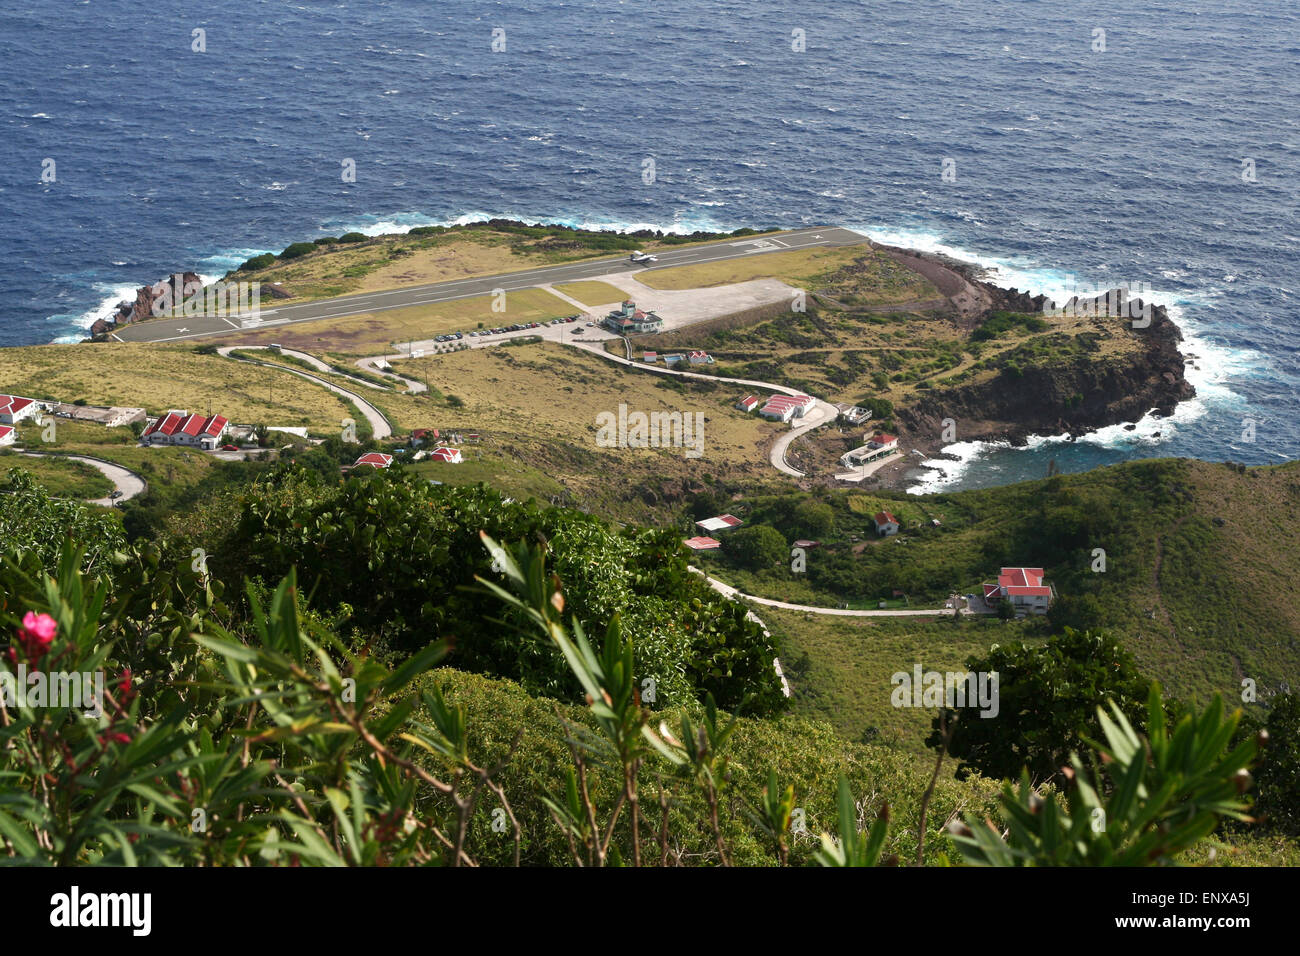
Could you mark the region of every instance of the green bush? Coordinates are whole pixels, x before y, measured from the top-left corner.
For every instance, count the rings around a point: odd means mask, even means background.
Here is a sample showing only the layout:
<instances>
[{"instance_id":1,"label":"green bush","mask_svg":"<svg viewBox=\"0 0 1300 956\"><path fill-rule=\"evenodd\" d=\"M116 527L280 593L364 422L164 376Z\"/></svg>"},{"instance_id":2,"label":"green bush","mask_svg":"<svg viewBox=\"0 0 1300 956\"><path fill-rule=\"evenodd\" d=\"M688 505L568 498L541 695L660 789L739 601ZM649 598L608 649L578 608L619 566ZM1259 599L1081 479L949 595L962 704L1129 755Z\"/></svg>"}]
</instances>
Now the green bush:
<instances>
[{"instance_id":1,"label":"green bush","mask_svg":"<svg viewBox=\"0 0 1300 956\"><path fill-rule=\"evenodd\" d=\"M297 258L310 253L316 251L318 247L315 242L298 242L292 244L280 253L279 259L288 260Z\"/></svg>"},{"instance_id":2,"label":"green bush","mask_svg":"<svg viewBox=\"0 0 1300 956\"><path fill-rule=\"evenodd\" d=\"M274 264L276 260L276 256L271 253L265 253L253 257L247 260L239 267L237 271L253 271L267 268Z\"/></svg>"}]
</instances>

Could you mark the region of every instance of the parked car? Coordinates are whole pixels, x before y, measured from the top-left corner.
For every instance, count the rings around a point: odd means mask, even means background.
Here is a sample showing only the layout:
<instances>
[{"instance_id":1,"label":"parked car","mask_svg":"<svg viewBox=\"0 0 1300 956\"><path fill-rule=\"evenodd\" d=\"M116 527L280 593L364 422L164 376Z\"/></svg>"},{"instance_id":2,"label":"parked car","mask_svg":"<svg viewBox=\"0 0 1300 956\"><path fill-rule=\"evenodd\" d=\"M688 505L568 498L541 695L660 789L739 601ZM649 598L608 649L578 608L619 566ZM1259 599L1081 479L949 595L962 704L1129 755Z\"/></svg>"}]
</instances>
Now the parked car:
<instances>
[{"instance_id":1,"label":"parked car","mask_svg":"<svg viewBox=\"0 0 1300 956\"><path fill-rule=\"evenodd\" d=\"M221 446L221 451L237 451L239 450L238 446L228 443Z\"/></svg>"}]
</instances>

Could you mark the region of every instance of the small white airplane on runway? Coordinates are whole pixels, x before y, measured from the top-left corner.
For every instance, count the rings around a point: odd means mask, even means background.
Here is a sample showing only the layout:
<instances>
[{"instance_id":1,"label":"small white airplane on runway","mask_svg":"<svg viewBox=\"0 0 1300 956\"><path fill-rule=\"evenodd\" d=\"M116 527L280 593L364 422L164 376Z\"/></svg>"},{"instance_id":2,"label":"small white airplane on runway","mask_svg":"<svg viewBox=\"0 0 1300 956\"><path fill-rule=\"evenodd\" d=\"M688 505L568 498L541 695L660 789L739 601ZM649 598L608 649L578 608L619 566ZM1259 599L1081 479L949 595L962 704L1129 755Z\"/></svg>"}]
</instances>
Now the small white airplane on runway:
<instances>
[{"instance_id":1,"label":"small white airplane on runway","mask_svg":"<svg viewBox=\"0 0 1300 956\"><path fill-rule=\"evenodd\" d=\"M640 263L657 262L658 260L656 256L646 254L640 251L633 251L629 257L630 261Z\"/></svg>"}]
</instances>

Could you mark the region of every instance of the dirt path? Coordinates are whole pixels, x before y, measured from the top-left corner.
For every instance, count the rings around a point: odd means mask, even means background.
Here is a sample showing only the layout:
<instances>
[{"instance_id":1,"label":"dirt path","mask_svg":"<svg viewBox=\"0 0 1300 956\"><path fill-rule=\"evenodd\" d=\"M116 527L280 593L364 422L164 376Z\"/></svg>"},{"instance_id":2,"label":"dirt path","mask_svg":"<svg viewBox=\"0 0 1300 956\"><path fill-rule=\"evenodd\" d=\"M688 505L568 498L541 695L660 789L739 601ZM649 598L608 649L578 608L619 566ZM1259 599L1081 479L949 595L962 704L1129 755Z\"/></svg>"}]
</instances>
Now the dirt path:
<instances>
[{"instance_id":1,"label":"dirt path","mask_svg":"<svg viewBox=\"0 0 1300 956\"><path fill-rule=\"evenodd\" d=\"M896 261L927 279L938 289L952 307L965 318L972 318L992 307L992 300L986 291L970 282L954 270L933 260L920 257L902 250L886 248L885 252Z\"/></svg>"}]
</instances>

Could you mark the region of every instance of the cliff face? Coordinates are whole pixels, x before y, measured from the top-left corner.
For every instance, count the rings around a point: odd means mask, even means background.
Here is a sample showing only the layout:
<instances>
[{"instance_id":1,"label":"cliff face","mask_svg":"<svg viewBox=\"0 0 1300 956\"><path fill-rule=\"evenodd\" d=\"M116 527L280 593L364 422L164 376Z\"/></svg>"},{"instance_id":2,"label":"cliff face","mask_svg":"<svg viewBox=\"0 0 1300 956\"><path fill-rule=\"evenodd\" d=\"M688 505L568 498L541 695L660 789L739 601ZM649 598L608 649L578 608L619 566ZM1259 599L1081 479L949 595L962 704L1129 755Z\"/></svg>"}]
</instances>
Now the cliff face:
<instances>
[{"instance_id":1,"label":"cliff face","mask_svg":"<svg viewBox=\"0 0 1300 956\"><path fill-rule=\"evenodd\" d=\"M199 275L193 272L174 273L150 286L142 286L137 290L134 300L123 300L110 318L96 320L90 330L91 336L101 336L111 332L114 328L153 317L155 302L167 295L169 303L178 304L177 300L193 294L202 288L202 281ZM181 291L181 296L175 295L178 287Z\"/></svg>"},{"instance_id":2,"label":"cliff face","mask_svg":"<svg viewBox=\"0 0 1300 956\"><path fill-rule=\"evenodd\" d=\"M1150 327L1133 329L1129 319L1116 317L1112 320L1134 339L1134 347L1117 356L1080 355L1048 366L1026 366L1018 373L1005 369L992 380L935 391L898 410L897 417L914 441L925 442L928 435L939 445L945 418L956 421L957 440L1007 441L1022 446L1033 435L1083 434L1107 426L1136 421L1154 408L1159 415L1170 415L1177 404L1196 395L1184 376L1184 360L1177 348L1182 335L1161 306L1152 306ZM1041 297L1032 298L1014 290L997 290L1002 295L1000 307L1032 312L1034 303L1041 309Z\"/></svg>"}]
</instances>

